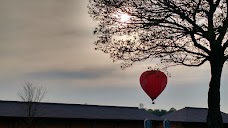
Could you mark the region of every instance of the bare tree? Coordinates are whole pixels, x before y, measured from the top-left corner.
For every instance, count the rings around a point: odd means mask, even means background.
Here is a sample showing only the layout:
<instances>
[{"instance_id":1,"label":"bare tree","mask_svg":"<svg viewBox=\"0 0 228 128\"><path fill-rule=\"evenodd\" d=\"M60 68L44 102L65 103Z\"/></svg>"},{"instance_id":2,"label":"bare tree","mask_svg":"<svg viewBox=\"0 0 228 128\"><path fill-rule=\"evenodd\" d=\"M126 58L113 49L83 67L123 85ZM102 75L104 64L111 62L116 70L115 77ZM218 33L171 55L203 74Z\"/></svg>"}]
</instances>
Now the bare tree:
<instances>
[{"instance_id":1,"label":"bare tree","mask_svg":"<svg viewBox=\"0 0 228 128\"><path fill-rule=\"evenodd\" d=\"M35 122L35 117L40 115L41 114L41 110L39 108L39 104L42 100L46 94L47 93L46 89L41 86L35 86L30 82L25 82L25 84L23 86L22 91L21 89L18 93L19 98L24 102L26 103L25 106L25 113L27 118L26 119L26 124L27 128L32 128Z\"/></svg>"},{"instance_id":2,"label":"bare tree","mask_svg":"<svg viewBox=\"0 0 228 128\"><path fill-rule=\"evenodd\" d=\"M134 62L143 61L150 58L159 58L161 67L167 67L181 65L192 67L197 67L202 65L206 62L210 62L211 72L211 80L209 84L208 101L208 111L207 122L209 128L223 128L223 122L220 110L220 81L224 63L228 60L228 34L227 30L228 24L227 8L228 0L91 0L88 6L90 15L98 24L94 31L98 38L98 39L95 43L97 49L109 54L113 61L121 60L124 68L131 66ZM124 34L128 36L128 38L124 38Z\"/></svg>"}]
</instances>

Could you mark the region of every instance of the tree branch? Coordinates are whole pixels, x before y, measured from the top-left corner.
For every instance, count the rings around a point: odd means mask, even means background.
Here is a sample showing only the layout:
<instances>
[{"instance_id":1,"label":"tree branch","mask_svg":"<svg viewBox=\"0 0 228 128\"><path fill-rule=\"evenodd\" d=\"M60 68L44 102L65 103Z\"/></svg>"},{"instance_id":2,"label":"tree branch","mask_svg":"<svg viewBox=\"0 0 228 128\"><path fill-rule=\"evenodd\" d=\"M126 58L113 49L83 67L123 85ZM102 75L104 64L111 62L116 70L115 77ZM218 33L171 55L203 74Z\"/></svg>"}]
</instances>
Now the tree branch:
<instances>
[{"instance_id":1,"label":"tree branch","mask_svg":"<svg viewBox=\"0 0 228 128\"><path fill-rule=\"evenodd\" d=\"M205 59L200 62L201 63L195 64L189 64L183 62L185 61L180 62L181 64L182 65L190 67L198 67L204 64L208 59L205 58Z\"/></svg>"},{"instance_id":2,"label":"tree branch","mask_svg":"<svg viewBox=\"0 0 228 128\"><path fill-rule=\"evenodd\" d=\"M224 58L224 62L228 60L228 56L227 54Z\"/></svg>"},{"instance_id":3,"label":"tree branch","mask_svg":"<svg viewBox=\"0 0 228 128\"><path fill-rule=\"evenodd\" d=\"M224 43L223 47L223 51L225 51L228 46L228 40Z\"/></svg>"},{"instance_id":4,"label":"tree branch","mask_svg":"<svg viewBox=\"0 0 228 128\"><path fill-rule=\"evenodd\" d=\"M194 44L194 46L195 46L200 49L207 53L209 56L210 52L206 47L205 47L198 43L196 39L195 40L194 32L190 33L191 38Z\"/></svg>"},{"instance_id":5,"label":"tree branch","mask_svg":"<svg viewBox=\"0 0 228 128\"><path fill-rule=\"evenodd\" d=\"M218 29L218 31L220 34L218 38L217 37L217 42L218 42L222 43L222 39L223 40L226 33L227 33L228 27L228 15L226 18L222 23L223 24L221 28ZM228 7L227 6L227 8L228 8Z\"/></svg>"},{"instance_id":6,"label":"tree branch","mask_svg":"<svg viewBox=\"0 0 228 128\"><path fill-rule=\"evenodd\" d=\"M205 32L202 28L197 25L195 21L194 23L194 21L189 18L191 17L186 16L184 12L186 11L181 9L181 8L174 4L172 4L171 6L170 1L166 2L163 2L164 5L166 5L168 10L178 15L184 20L188 21L192 26L196 27L196 30L200 31L205 37L209 37L205 34L204 35Z\"/></svg>"}]
</instances>

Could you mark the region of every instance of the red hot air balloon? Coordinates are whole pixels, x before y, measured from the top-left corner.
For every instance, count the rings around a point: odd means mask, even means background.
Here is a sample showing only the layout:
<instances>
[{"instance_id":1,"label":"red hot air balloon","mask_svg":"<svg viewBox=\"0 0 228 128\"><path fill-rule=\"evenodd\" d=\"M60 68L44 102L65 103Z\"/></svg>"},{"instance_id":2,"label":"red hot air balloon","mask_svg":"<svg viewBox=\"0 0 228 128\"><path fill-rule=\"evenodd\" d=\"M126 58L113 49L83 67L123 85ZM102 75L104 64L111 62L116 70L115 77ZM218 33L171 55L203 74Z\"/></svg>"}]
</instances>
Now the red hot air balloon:
<instances>
[{"instance_id":1,"label":"red hot air balloon","mask_svg":"<svg viewBox=\"0 0 228 128\"><path fill-rule=\"evenodd\" d=\"M140 78L140 82L141 86L148 96L152 99L152 103L154 104L154 102L153 102L161 93L165 88L167 83L167 77L163 72L156 70L149 70L151 71L146 71L141 74Z\"/></svg>"}]
</instances>

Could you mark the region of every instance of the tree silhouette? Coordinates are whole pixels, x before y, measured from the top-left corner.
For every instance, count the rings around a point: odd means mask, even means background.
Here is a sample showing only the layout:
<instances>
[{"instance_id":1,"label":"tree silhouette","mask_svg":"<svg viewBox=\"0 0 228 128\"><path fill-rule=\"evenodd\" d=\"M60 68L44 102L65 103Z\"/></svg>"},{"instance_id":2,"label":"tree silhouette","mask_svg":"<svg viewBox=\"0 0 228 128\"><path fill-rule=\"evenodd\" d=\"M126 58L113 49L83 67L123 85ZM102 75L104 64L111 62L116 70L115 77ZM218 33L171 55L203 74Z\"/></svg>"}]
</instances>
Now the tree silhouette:
<instances>
[{"instance_id":1,"label":"tree silhouette","mask_svg":"<svg viewBox=\"0 0 228 128\"><path fill-rule=\"evenodd\" d=\"M125 68L131 66L134 62L141 61L151 58L160 58L160 63L166 67L180 65L195 67L203 65L207 60L210 64L211 70L211 80L209 84L208 99L208 112L207 121L209 128L219 128L223 127L223 123L220 111L220 81L224 63L227 61L228 55L228 43L227 39L228 37L227 28L228 24L227 11L228 10L227 6L228 0L91 0L88 6L90 15L98 24L94 31L98 38L98 39L95 43L97 49L109 54L113 61L122 60L122 67ZM128 15L130 19L121 20L122 15Z\"/></svg>"},{"instance_id":2,"label":"tree silhouette","mask_svg":"<svg viewBox=\"0 0 228 128\"><path fill-rule=\"evenodd\" d=\"M122 60L122 67L125 68L131 66L134 62L143 61L149 58L159 58L162 65L166 67L180 65L192 67L197 67L203 65L207 60L210 64L211 70L211 80L209 84L208 101L208 111L207 122L209 128L219 128L223 127L223 123L220 111L220 81L224 63L225 63L228 57L228 40L227 25L228 27L227 6L228 0L90 0L88 7L89 9L89 13L93 19L97 21L98 24L94 31L98 38L98 39L95 43L97 49L109 54L113 61ZM129 19L121 19L123 15L128 15Z\"/></svg>"},{"instance_id":3,"label":"tree silhouette","mask_svg":"<svg viewBox=\"0 0 228 128\"><path fill-rule=\"evenodd\" d=\"M40 103L43 99L47 92L46 89L41 86L35 86L30 82L25 82L25 83L22 88L23 89L18 92L19 99L20 98L23 102L27 103L25 105L25 109L24 111L26 115L26 126L27 128L31 128L34 127L36 117L41 115L42 113L42 111L39 106Z\"/></svg>"}]
</instances>

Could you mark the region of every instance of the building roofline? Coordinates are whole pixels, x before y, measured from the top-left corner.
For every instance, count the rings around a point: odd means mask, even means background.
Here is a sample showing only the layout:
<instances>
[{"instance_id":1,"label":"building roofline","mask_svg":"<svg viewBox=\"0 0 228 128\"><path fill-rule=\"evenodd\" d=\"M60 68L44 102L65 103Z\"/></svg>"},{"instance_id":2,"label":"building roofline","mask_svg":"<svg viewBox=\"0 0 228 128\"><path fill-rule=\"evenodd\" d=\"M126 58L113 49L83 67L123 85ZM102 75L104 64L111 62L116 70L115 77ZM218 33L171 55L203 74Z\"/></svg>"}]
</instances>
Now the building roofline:
<instances>
[{"instance_id":1,"label":"building roofline","mask_svg":"<svg viewBox=\"0 0 228 128\"><path fill-rule=\"evenodd\" d=\"M149 118L152 120L160 120L160 117L157 116L146 112L146 110L135 107L114 106L94 105L82 104L62 103L55 103L41 102L37 104L39 105L39 106L42 110L44 114L42 115L38 115L37 118L59 118L90 119L98 119L119 120L144 120L145 118ZM26 105L26 102L20 101L8 101L0 100L0 105L1 103L0 110L0 116L5 117L25 117L24 113L23 112L23 107L27 106ZM18 105L18 107L11 107L15 105Z\"/></svg>"},{"instance_id":2,"label":"building roofline","mask_svg":"<svg viewBox=\"0 0 228 128\"><path fill-rule=\"evenodd\" d=\"M183 108L181 109L209 109L207 108L195 107L185 107Z\"/></svg>"},{"instance_id":3,"label":"building roofline","mask_svg":"<svg viewBox=\"0 0 228 128\"><path fill-rule=\"evenodd\" d=\"M206 121L207 114L208 112L208 108L191 107L185 107L183 108L178 110L167 114L160 117L163 119L169 119L170 121L179 122L196 122L200 123L198 122L205 123ZM221 114L223 118L224 123L228 123L228 115L225 113L221 111Z\"/></svg>"},{"instance_id":4,"label":"building roofline","mask_svg":"<svg viewBox=\"0 0 228 128\"><path fill-rule=\"evenodd\" d=\"M204 108L196 107L185 107L181 109L201 109L202 110L203 109L208 110L208 108ZM220 111L222 113L227 114L227 113Z\"/></svg>"},{"instance_id":5,"label":"building roofline","mask_svg":"<svg viewBox=\"0 0 228 128\"><path fill-rule=\"evenodd\" d=\"M46 102L33 102L35 103L46 104L61 105L73 105L84 106L99 107L105 107L120 108L127 108L136 109L140 109L137 107L123 106L119 106L105 105L100 105L86 104L88 103L83 104L69 103L60 103ZM8 102L17 103L27 103L23 101L19 101L7 100L0 100L0 102L6 102L10 103Z\"/></svg>"}]
</instances>

